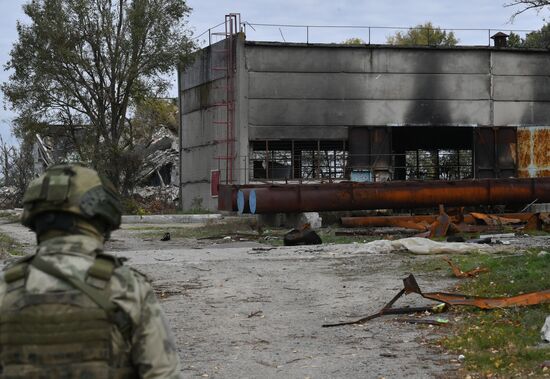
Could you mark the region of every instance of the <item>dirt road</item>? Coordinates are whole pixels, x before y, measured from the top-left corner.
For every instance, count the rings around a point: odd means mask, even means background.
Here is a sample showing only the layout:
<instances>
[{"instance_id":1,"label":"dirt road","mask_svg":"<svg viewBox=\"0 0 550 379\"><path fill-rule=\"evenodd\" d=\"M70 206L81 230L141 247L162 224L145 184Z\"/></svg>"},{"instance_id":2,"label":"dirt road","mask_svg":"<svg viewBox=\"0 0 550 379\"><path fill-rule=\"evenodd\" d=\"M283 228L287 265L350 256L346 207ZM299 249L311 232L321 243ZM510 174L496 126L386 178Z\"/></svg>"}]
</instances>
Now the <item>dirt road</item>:
<instances>
[{"instance_id":1,"label":"dirt road","mask_svg":"<svg viewBox=\"0 0 550 379\"><path fill-rule=\"evenodd\" d=\"M350 320L376 311L402 287L401 279L408 274L404 261L420 259L401 254L355 254L353 245L335 245L319 247L270 248L256 243L218 244L200 248L186 248L184 241L173 240L165 242L145 240L135 231L123 229L114 233L112 240L106 248L129 259L128 264L147 274L157 290L176 337L185 377L240 378L420 378L439 376L451 377L457 364L451 362L452 357L435 352L426 346L425 340L434 334L435 329L393 322L391 315L375 320L363 326L349 326L333 328L321 328L322 323ZM34 236L16 224L0 225L2 231L32 247ZM439 289L453 283L448 279L419 275L420 284L427 289ZM424 301L412 295L399 304L422 305Z\"/></svg>"}]
</instances>

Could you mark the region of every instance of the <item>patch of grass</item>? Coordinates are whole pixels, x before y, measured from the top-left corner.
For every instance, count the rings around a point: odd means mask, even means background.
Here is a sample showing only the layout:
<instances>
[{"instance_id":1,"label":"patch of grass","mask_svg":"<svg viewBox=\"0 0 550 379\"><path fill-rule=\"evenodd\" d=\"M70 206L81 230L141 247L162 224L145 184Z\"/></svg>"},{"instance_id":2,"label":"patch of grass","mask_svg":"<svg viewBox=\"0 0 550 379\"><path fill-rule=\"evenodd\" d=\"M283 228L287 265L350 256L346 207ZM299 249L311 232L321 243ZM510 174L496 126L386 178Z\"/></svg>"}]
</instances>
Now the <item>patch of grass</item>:
<instances>
[{"instance_id":1,"label":"patch of grass","mask_svg":"<svg viewBox=\"0 0 550 379\"><path fill-rule=\"evenodd\" d=\"M317 231L323 242L323 244L329 243L338 244L363 243L369 242L380 238L379 236L363 235L336 235L336 231L329 229L322 229Z\"/></svg>"},{"instance_id":2,"label":"patch of grass","mask_svg":"<svg viewBox=\"0 0 550 379\"><path fill-rule=\"evenodd\" d=\"M550 360L550 346L541 346L540 331L545 319L550 313L550 303L534 306L499 309L483 311L476 308L455 307L454 314L462 319L450 335L440 341L444 347L454 352L465 356L465 370L475 377L480 376L515 377L542 376L543 372L540 366L543 361ZM461 293L486 297L511 296L536 291L550 289L550 255L538 256L539 250L535 249L519 254L494 256L476 254L454 258L455 262L465 271L479 266L489 268L490 272L473 279L461 280L458 289Z\"/></svg>"},{"instance_id":3,"label":"patch of grass","mask_svg":"<svg viewBox=\"0 0 550 379\"><path fill-rule=\"evenodd\" d=\"M274 246L282 246L284 234L288 232L289 228L264 228L261 235L252 227L249 221L245 220L242 222L222 223L218 223L214 221L202 226L184 227L171 226L167 227L157 226L134 226L128 227L125 229L136 231L142 231L141 236L145 238L152 238L154 239L162 237L164 233L169 232L172 238L221 239L226 236L231 236L243 238ZM337 244L362 243L371 241L378 238L375 236L366 236L362 235L348 236L339 236L335 235L335 231L330 229L322 229L317 231L324 244L332 243Z\"/></svg>"},{"instance_id":4,"label":"patch of grass","mask_svg":"<svg viewBox=\"0 0 550 379\"><path fill-rule=\"evenodd\" d=\"M7 253L10 255L16 256L20 256L25 255L22 245L18 242L6 234L0 232L0 257L3 253Z\"/></svg>"}]
</instances>

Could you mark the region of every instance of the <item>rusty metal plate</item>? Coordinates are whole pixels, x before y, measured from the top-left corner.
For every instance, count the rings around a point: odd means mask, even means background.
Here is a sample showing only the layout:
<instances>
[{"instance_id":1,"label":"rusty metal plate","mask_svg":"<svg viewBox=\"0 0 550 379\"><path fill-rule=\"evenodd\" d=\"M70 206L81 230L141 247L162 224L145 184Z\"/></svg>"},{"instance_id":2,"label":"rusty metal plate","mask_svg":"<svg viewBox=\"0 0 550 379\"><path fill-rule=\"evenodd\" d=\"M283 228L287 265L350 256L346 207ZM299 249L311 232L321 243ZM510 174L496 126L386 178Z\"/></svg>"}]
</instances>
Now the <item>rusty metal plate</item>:
<instances>
[{"instance_id":1,"label":"rusty metal plate","mask_svg":"<svg viewBox=\"0 0 550 379\"><path fill-rule=\"evenodd\" d=\"M517 138L518 150L518 177L546 177L550 176L550 127L528 127L526 128L518 128Z\"/></svg>"}]
</instances>

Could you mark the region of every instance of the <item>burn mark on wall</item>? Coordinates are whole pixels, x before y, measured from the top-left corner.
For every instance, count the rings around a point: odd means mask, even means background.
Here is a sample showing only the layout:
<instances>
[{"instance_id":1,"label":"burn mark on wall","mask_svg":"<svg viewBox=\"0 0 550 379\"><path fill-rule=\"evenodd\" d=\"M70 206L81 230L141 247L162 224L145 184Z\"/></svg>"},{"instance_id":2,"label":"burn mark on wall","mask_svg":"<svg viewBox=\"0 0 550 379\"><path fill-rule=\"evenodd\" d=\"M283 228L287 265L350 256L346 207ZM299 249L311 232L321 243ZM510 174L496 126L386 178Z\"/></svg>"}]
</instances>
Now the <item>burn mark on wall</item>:
<instances>
[{"instance_id":1,"label":"burn mark on wall","mask_svg":"<svg viewBox=\"0 0 550 379\"><path fill-rule=\"evenodd\" d=\"M415 93L405 114L404 123L414 125L426 125L449 124L453 123L451 110L446 102L439 100L445 100L450 99L451 95L438 76L434 76L432 81L426 81L422 80L417 76ZM438 73L443 72L444 56L439 54L425 54L419 59L415 63L416 68L415 72L421 72ZM442 99L432 100L430 99L430 93L439 93Z\"/></svg>"}]
</instances>

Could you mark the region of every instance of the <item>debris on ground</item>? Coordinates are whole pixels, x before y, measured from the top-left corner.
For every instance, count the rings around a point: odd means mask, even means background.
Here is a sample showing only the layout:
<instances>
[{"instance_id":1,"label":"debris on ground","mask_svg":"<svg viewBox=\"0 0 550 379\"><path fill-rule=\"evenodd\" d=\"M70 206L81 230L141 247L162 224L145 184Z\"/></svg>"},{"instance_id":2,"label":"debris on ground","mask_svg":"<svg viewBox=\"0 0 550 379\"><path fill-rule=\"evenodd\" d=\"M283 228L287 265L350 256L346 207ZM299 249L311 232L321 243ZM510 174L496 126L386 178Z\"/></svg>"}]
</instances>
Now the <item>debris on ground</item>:
<instances>
[{"instance_id":1,"label":"debris on ground","mask_svg":"<svg viewBox=\"0 0 550 379\"><path fill-rule=\"evenodd\" d=\"M504 227L516 230L550 230L550 213L522 213L500 214L487 214L476 212L464 214L462 208L455 214L451 215L447 214L441 205L439 215L394 216L380 216L342 217L341 222L343 227L398 227L421 232L416 236L427 237L440 237L462 233L473 233L499 231Z\"/></svg>"},{"instance_id":2,"label":"debris on ground","mask_svg":"<svg viewBox=\"0 0 550 379\"><path fill-rule=\"evenodd\" d=\"M426 293L422 292L413 274L410 274L407 278L403 279L404 288L399 291L381 310L376 313L363 317L357 320L327 324L323 324L322 327L332 327L350 325L363 324L370 320L389 314L408 314L420 312L424 312L439 313L447 310L449 306L461 305L472 306L482 309L489 309L535 305L550 301L550 290L540 291L509 297L501 297L489 298L441 292L434 292ZM401 297L411 293L416 293L427 299L438 301L444 303L443 307L441 304L421 307L415 307L393 308L393 304ZM541 331L544 340L548 334L549 342L550 340L550 315Z\"/></svg>"},{"instance_id":3,"label":"debris on ground","mask_svg":"<svg viewBox=\"0 0 550 379\"><path fill-rule=\"evenodd\" d=\"M420 289L414 275L411 274L403 280L404 284L403 291L407 294L412 293L416 293L425 298L438 301L443 302L451 306L458 305L473 306L482 309L489 309L536 305L541 303L550 301L550 289L542 291L533 292L509 297L499 297L489 298L459 294L440 292L423 293Z\"/></svg>"},{"instance_id":4,"label":"debris on ground","mask_svg":"<svg viewBox=\"0 0 550 379\"><path fill-rule=\"evenodd\" d=\"M405 323L418 324L422 324L438 326L448 326L449 324L449 320L441 318L433 319L422 319L410 317L406 318L395 318L393 321Z\"/></svg>"},{"instance_id":5,"label":"debris on ground","mask_svg":"<svg viewBox=\"0 0 550 379\"><path fill-rule=\"evenodd\" d=\"M171 238L171 236L169 232L166 232L160 240L163 241L169 241Z\"/></svg>"},{"instance_id":6,"label":"debris on ground","mask_svg":"<svg viewBox=\"0 0 550 379\"><path fill-rule=\"evenodd\" d=\"M459 278L463 278L476 277L478 274L488 272L489 270L490 269L477 267L477 268L470 270L466 272L463 271L447 257L444 257L443 260L448 263L455 277Z\"/></svg>"},{"instance_id":7,"label":"debris on ground","mask_svg":"<svg viewBox=\"0 0 550 379\"><path fill-rule=\"evenodd\" d=\"M544 324L541 330L541 337L544 342L550 342L550 317L549 315L546 319Z\"/></svg>"},{"instance_id":8,"label":"debris on ground","mask_svg":"<svg viewBox=\"0 0 550 379\"><path fill-rule=\"evenodd\" d=\"M495 248L485 244L479 244L452 242L443 242L433 241L429 239L418 237L411 237L391 241L389 240L378 240L362 244L357 251L359 253L365 252L370 253L385 253L403 251L421 255L438 254L453 254L468 253L473 251L486 252L494 252Z\"/></svg>"},{"instance_id":9,"label":"debris on ground","mask_svg":"<svg viewBox=\"0 0 550 379\"><path fill-rule=\"evenodd\" d=\"M407 294L406 289L407 288L403 288L378 312L361 318L357 320L351 321L328 324L323 324L322 327L334 327L339 326L350 325L363 324L370 320L380 317L384 315L393 314L408 314L421 312L426 313L424 312L439 313L444 312L448 307L444 304L440 304L428 306L416 307L411 307L393 308L393 305L398 299Z\"/></svg>"},{"instance_id":10,"label":"debris on ground","mask_svg":"<svg viewBox=\"0 0 550 379\"><path fill-rule=\"evenodd\" d=\"M316 232L311 229L309 224L305 224L301 229L294 229L285 234L283 240L285 246L310 245L315 245L322 244L322 241L320 237Z\"/></svg>"}]
</instances>

